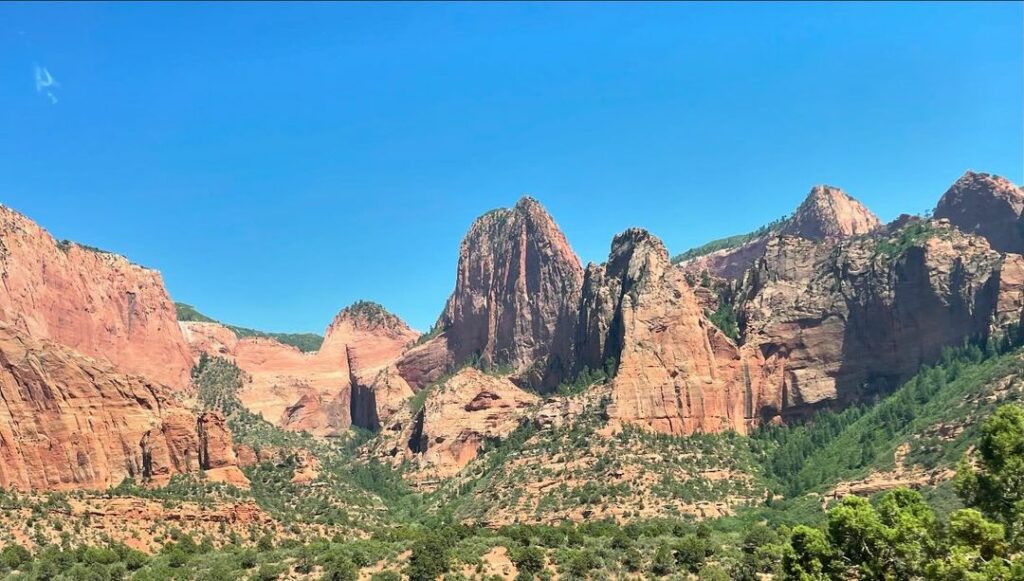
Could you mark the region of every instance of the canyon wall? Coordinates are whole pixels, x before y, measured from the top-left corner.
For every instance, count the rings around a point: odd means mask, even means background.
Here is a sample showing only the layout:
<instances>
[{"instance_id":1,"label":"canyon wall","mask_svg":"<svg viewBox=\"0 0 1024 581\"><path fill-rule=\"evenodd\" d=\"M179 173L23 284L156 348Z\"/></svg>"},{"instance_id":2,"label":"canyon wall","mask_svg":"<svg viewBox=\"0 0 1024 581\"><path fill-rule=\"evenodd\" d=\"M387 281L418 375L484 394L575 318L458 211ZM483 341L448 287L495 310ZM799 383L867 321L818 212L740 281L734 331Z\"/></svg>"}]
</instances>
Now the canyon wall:
<instances>
[{"instance_id":1,"label":"canyon wall","mask_svg":"<svg viewBox=\"0 0 1024 581\"><path fill-rule=\"evenodd\" d=\"M241 485L247 484L235 465L230 437L221 418L212 412L198 417L179 401L175 391L141 376L121 374L107 362L83 356L71 349L48 340L32 338L19 329L0 324L0 488L61 490L115 486L128 477L165 483L171 475L209 469L224 480Z\"/></svg>"},{"instance_id":2,"label":"canyon wall","mask_svg":"<svg viewBox=\"0 0 1024 581\"><path fill-rule=\"evenodd\" d=\"M33 337L52 340L90 356L107 360L123 373L141 374L152 380L180 389L187 386L192 363L186 343L177 324L175 309L158 272L131 263L123 257L72 243L58 242L47 232L29 219L6 207L0 208L0 321Z\"/></svg>"},{"instance_id":3,"label":"canyon wall","mask_svg":"<svg viewBox=\"0 0 1024 581\"><path fill-rule=\"evenodd\" d=\"M294 347L266 337L248 337L240 339L228 328L218 323L183 322L182 327L196 357L201 353L228 358L246 373L247 379L238 395L245 408L284 428L324 436L335 436L344 433L353 424L374 429L379 421L377 406L378 378L398 356L417 339L418 334L397 317L375 303L359 302L340 311L327 329L323 343L317 352L304 353ZM394 397L395 388L382 381L380 385L382 403ZM412 396L411 388L406 388L401 397Z\"/></svg>"},{"instance_id":4,"label":"canyon wall","mask_svg":"<svg viewBox=\"0 0 1024 581\"><path fill-rule=\"evenodd\" d=\"M611 403L607 413L614 422L632 424L663 433L684 434L730 430L745 433L750 426L752 393L747 366L735 344L707 319L681 269L674 267L662 242L644 230L630 229L615 237L607 263L603 265L588 265L583 285L577 343L577 370L618 368L611 382Z\"/></svg>"}]
</instances>

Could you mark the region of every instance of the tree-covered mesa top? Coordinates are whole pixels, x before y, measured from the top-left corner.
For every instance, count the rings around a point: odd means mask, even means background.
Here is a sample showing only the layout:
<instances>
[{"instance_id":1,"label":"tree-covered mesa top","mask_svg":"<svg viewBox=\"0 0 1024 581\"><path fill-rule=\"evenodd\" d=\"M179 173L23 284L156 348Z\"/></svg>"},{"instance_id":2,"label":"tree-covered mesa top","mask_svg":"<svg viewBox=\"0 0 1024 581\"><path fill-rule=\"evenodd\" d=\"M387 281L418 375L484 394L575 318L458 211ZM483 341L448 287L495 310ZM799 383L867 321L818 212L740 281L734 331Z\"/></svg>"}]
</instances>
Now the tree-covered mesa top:
<instances>
[{"instance_id":1,"label":"tree-covered mesa top","mask_svg":"<svg viewBox=\"0 0 1024 581\"><path fill-rule=\"evenodd\" d=\"M194 306L184 303L176 302L175 306L178 320L185 322L204 322L221 324L236 334L239 338L252 337L260 337L274 339L284 344L293 346L304 352L316 352L323 343L323 336L315 333L282 333L266 332L239 326L225 324L198 311Z\"/></svg>"}]
</instances>

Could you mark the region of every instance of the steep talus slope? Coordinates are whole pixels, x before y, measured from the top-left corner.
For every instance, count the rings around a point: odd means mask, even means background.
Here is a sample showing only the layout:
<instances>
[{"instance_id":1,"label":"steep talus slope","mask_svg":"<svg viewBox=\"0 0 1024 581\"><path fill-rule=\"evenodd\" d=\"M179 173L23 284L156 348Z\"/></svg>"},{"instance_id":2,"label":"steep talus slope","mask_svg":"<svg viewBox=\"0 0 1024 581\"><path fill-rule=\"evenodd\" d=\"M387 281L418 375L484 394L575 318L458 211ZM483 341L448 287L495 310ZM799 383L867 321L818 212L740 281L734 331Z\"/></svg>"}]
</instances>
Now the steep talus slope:
<instances>
[{"instance_id":1,"label":"steep talus slope","mask_svg":"<svg viewBox=\"0 0 1024 581\"><path fill-rule=\"evenodd\" d=\"M836 240L870 233L882 227L880 220L861 203L838 188L819 184L813 188L791 217L773 226L766 232L734 247L726 248L701 256L680 262L680 266L690 272L698 275L706 271L712 276L730 280L738 279L760 258L771 238L780 235L797 236L811 240Z\"/></svg>"},{"instance_id":2,"label":"steep talus slope","mask_svg":"<svg viewBox=\"0 0 1024 581\"><path fill-rule=\"evenodd\" d=\"M563 234L541 205L530 197L524 197L512 208L491 211L474 222L461 245L455 288L438 322L443 335L432 340L433 345L423 346L399 364L402 374L417 388L437 377L438 372L415 363L421 359L428 364L447 361L449 366L474 361L486 368L510 369L523 383L551 388L567 373L572 361L571 349L582 274L580 263Z\"/></svg>"},{"instance_id":3,"label":"steep talus slope","mask_svg":"<svg viewBox=\"0 0 1024 581\"><path fill-rule=\"evenodd\" d=\"M80 355L67 347L27 336L23 331L4 325L0 329L0 487L25 489L105 488L119 484L126 476L165 482L173 474L210 470L213 478L244 485L245 479L237 468L230 437L220 416L210 413L198 417L175 398L174 391L140 376L118 374L108 363Z\"/></svg>"},{"instance_id":4,"label":"steep talus slope","mask_svg":"<svg viewBox=\"0 0 1024 581\"><path fill-rule=\"evenodd\" d=\"M751 360L759 360L760 377L753 378L764 398L755 403L763 418L804 412L820 404L846 404L888 391L915 372L921 364L934 361L944 347L958 345L968 338L986 337L996 320L998 305L1002 304L1004 324L1019 318L1020 282L1018 258L1005 259L980 238L962 233L943 222L910 220L884 235L853 238L836 245L787 236L771 240L762 259L749 273L739 291L745 352ZM1008 277L1001 277L1006 262Z\"/></svg>"},{"instance_id":5,"label":"steep talus slope","mask_svg":"<svg viewBox=\"0 0 1024 581\"><path fill-rule=\"evenodd\" d=\"M286 429L307 431L315 435L332 436L345 432L353 423L366 427L375 427L378 414L374 385L383 372L419 335L403 322L376 303L358 302L340 311L326 331L323 343L317 352L307 353L268 337L248 337L240 339L227 327L218 323L184 321L182 325L197 361L200 353L229 358L248 375L249 379L237 396L249 410ZM412 396L411 389L405 388L402 397ZM384 394L391 392L382 387Z\"/></svg>"},{"instance_id":6,"label":"steep talus slope","mask_svg":"<svg viewBox=\"0 0 1024 581\"><path fill-rule=\"evenodd\" d=\"M934 211L934 218L945 218L962 231L977 234L986 238L994 250L1020 254L1024 252L1024 190L1004 178L991 174L968 171L952 185L939 201Z\"/></svg>"},{"instance_id":7,"label":"steep talus slope","mask_svg":"<svg viewBox=\"0 0 1024 581\"><path fill-rule=\"evenodd\" d=\"M0 320L34 337L53 340L87 355L108 360L122 373L142 374L153 380L181 389L187 385L191 363L187 346L176 321L174 307L158 272L131 263L123 257L67 242L58 242L45 230L24 216L4 206L0 206Z\"/></svg>"},{"instance_id":8,"label":"steep talus slope","mask_svg":"<svg viewBox=\"0 0 1024 581\"><path fill-rule=\"evenodd\" d=\"M707 320L681 269L673 267L662 242L642 229L630 229L615 237L607 264L588 265L583 287L578 339L578 370L616 367L608 414L613 421L640 425L663 433L684 434L732 430L743 433L749 428L751 392L745 378L748 374L738 348L716 327Z\"/></svg>"}]
</instances>

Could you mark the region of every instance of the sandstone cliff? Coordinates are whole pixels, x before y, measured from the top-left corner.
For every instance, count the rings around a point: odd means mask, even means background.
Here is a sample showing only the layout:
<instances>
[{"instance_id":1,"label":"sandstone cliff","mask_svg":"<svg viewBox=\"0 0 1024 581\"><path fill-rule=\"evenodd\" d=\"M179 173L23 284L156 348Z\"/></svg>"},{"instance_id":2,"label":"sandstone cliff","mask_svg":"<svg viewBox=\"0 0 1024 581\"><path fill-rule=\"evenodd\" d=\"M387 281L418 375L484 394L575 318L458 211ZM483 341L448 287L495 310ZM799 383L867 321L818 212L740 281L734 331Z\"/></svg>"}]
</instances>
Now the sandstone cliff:
<instances>
[{"instance_id":1,"label":"sandstone cliff","mask_svg":"<svg viewBox=\"0 0 1024 581\"><path fill-rule=\"evenodd\" d=\"M1002 252L1024 254L1024 190L1002 177L990 174L968 171L952 185L939 201L934 211L934 217L947 219L955 226L965 232L977 234L986 238L994 250Z\"/></svg>"},{"instance_id":2,"label":"sandstone cliff","mask_svg":"<svg viewBox=\"0 0 1024 581\"><path fill-rule=\"evenodd\" d=\"M183 322L182 326L196 358L203 352L228 358L247 374L248 380L238 395L243 405L249 410L286 429L307 431L315 435L332 436L345 432L353 424L374 428L378 421L377 382L387 368L419 335L397 317L374 303L360 302L341 310L326 331L324 341L319 351L309 354L270 338L252 337L238 339L231 330L217 323ZM400 395L382 382L380 389L383 393L381 407L388 408L390 399L412 396L412 389L406 388Z\"/></svg>"},{"instance_id":3,"label":"sandstone cliff","mask_svg":"<svg viewBox=\"0 0 1024 581\"><path fill-rule=\"evenodd\" d=\"M72 243L58 242L47 232L29 219L6 207L0 207L0 322L21 330L33 337L52 340L90 356L107 360L123 373L139 374L176 388L187 386L191 363L187 345L177 325L174 306L158 272L132 264L126 258Z\"/></svg>"},{"instance_id":4,"label":"sandstone cliff","mask_svg":"<svg viewBox=\"0 0 1024 581\"><path fill-rule=\"evenodd\" d=\"M706 270L711 276L731 280L739 279L761 256L770 240L779 235L796 236L811 240L836 240L870 233L879 229L882 225L879 219L861 203L838 188L825 185L813 186L806 198L791 216L769 232L754 238L736 247L724 249L680 263L681 267L693 274L699 275Z\"/></svg>"},{"instance_id":5,"label":"sandstone cliff","mask_svg":"<svg viewBox=\"0 0 1024 581\"><path fill-rule=\"evenodd\" d=\"M438 322L443 334L399 364L403 376L417 388L437 377L437 373L414 360L423 356L427 363L446 362L456 365L472 361L485 368L510 370L521 382L541 387L552 387L570 370L572 359L571 349L582 275L580 263L563 234L541 205L532 198L524 197L511 209L494 210L477 219L462 242L455 287Z\"/></svg>"},{"instance_id":6,"label":"sandstone cliff","mask_svg":"<svg viewBox=\"0 0 1024 581\"><path fill-rule=\"evenodd\" d=\"M175 399L174 391L140 376L119 374L108 362L92 359L51 341L32 338L10 326L0 325L0 488L65 490L75 488L105 488L119 484L126 476L162 482L174 474L210 469L213 476L244 486L244 476L237 469L230 438L218 414L205 414L198 418Z\"/></svg>"},{"instance_id":7,"label":"sandstone cliff","mask_svg":"<svg viewBox=\"0 0 1024 581\"><path fill-rule=\"evenodd\" d=\"M412 390L390 366L407 349L418 339L419 333L411 329L405 322L376 303L361 301L341 311L326 331L324 343L317 356L333 361L343 358L348 371L350 388L349 409L352 424L373 430L378 428L382 417L386 417L406 399L412 395Z\"/></svg>"},{"instance_id":8,"label":"sandstone cliff","mask_svg":"<svg viewBox=\"0 0 1024 581\"><path fill-rule=\"evenodd\" d=\"M746 278L739 292L746 357L760 373L751 379L761 397L754 403L762 419L803 413L821 405L842 405L888 391L915 372L920 365L934 361L944 347L961 344L965 339L985 336L995 324L1007 324L1014 314L1005 312L999 322L998 304L1007 311L1019 310L1021 286L1017 260L1006 261L981 238L963 234L942 221L909 220L883 235L853 238L835 245L794 237L779 237L769 242L764 256Z\"/></svg>"},{"instance_id":9,"label":"sandstone cliff","mask_svg":"<svg viewBox=\"0 0 1024 581\"><path fill-rule=\"evenodd\" d=\"M630 229L615 237L607 264L588 265L583 286L578 333L578 371L585 367L597 369L617 363L617 370L611 385L611 403L607 413L614 423L629 423L664 433L683 434L729 430L746 433L751 415L751 389L746 380L747 369L738 349L723 333L707 320L681 269L672 266L667 252L660 240L641 229Z\"/></svg>"}]
</instances>

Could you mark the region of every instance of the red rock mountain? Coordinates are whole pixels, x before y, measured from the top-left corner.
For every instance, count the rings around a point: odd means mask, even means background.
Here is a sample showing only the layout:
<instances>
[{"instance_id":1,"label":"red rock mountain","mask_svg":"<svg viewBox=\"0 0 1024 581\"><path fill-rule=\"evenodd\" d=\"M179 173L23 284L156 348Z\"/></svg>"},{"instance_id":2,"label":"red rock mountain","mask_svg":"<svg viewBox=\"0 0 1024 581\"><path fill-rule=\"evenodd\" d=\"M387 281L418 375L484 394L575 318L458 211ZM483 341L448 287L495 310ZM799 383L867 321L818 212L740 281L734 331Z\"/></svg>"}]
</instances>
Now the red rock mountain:
<instances>
[{"instance_id":1,"label":"red rock mountain","mask_svg":"<svg viewBox=\"0 0 1024 581\"><path fill-rule=\"evenodd\" d=\"M1002 177L990 174L968 171L952 185L939 201L934 211L934 217L947 219L955 226L965 232L977 234L986 238L994 250L1024 254L1024 190Z\"/></svg>"},{"instance_id":2,"label":"red rock mountain","mask_svg":"<svg viewBox=\"0 0 1024 581\"><path fill-rule=\"evenodd\" d=\"M780 234L800 237L812 240L841 239L871 233L882 226L880 220L861 203L838 188L826 185L819 185L813 187L805 200L780 229Z\"/></svg>"},{"instance_id":3,"label":"red rock mountain","mask_svg":"<svg viewBox=\"0 0 1024 581\"><path fill-rule=\"evenodd\" d=\"M838 188L826 185L814 186L806 198L792 215L773 231L733 248L724 249L680 263L685 270L698 275L705 271L715 277L732 280L739 279L762 255L770 239L778 235L797 236L811 240L836 240L870 233L880 228L882 224L874 214L858 201Z\"/></svg>"},{"instance_id":4,"label":"red rock mountain","mask_svg":"<svg viewBox=\"0 0 1024 581\"><path fill-rule=\"evenodd\" d=\"M143 377L118 373L109 363L84 356L71 349L48 340L31 338L21 330L0 324L0 488L38 489L107 488L131 477L162 482L174 474L207 470L209 478L244 485L248 483L237 467L229 435L219 414L208 413L198 417L176 399L174 391Z\"/></svg>"},{"instance_id":5,"label":"red rock mountain","mask_svg":"<svg viewBox=\"0 0 1024 581\"><path fill-rule=\"evenodd\" d=\"M630 229L615 237L607 264L587 266L583 287L577 350L579 357L577 368L599 369L617 362L617 371L612 382L609 415L614 422L632 424L663 433L684 434L730 430L746 433L752 416L750 387L745 380L748 374L738 348L706 318L682 270L674 267L662 242L644 230Z\"/></svg>"},{"instance_id":6,"label":"red rock mountain","mask_svg":"<svg viewBox=\"0 0 1024 581\"><path fill-rule=\"evenodd\" d=\"M286 429L307 431L315 435L330 436L342 434L354 423L374 427L378 421L374 416L377 412L375 384L379 376L419 335L397 317L375 303L359 302L340 311L326 331L323 344L317 353L303 353L296 348L265 337L238 338L229 328L217 323L186 322L181 324L197 359L201 352L230 359L246 373L249 379L239 394L239 399L249 410ZM382 400L389 399L388 385L381 382ZM413 395L411 389L405 386L401 398Z\"/></svg>"},{"instance_id":7,"label":"red rock mountain","mask_svg":"<svg viewBox=\"0 0 1024 581\"><path fill-rule=\"evenodd\" d=\"M564 235L542 206L532 198L524 197L513 208L490 211L474 222L461 244L455 288L438 322L442 335L412 351L398 364L401 375L417 388L437 377L439 372L469 361L477 361L485 368L508 368L525 384L553 386L572 366L571 348L583 270Z\"/></svg>"},{"instance_id":8,"label":"red rock mountain","mask_svg":"<svg viewBox=\"0 0 1024 581\"><path fill-rule=\"evenodd\" d=\"M0 321L25 332L32 337L52 340L90 356L107 360L123 373L142 374L152 380L183 389L187 384L192 363L186 343L177 324L175 310L158 272L131 263L125 258L72 243L59 243L46 231L24 216L0 205Z\"/></svg>"},{"instance_id":9,"label":"red rock mountain","mask_svg":"<svg viewBox=\"0 0 1024 581\"><path fill-rule=\"evenodd\" d=\"M837 244L784 236L770 240L764 256L745 279L739 293L740 320L745 332L743 352L750 363L755 391L762 394L755 404L761 417L799 415L822 405L839 406L890 391L924 364L936 361L943 348L960 344L968 337L984 336L994 326L1004 326L1020 318L1022 283L1018 256L1005 257L992 250L983 238L962 233L944 223L911 220L881 235L849 239Z\"/></svg>"}]
</instances>

